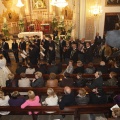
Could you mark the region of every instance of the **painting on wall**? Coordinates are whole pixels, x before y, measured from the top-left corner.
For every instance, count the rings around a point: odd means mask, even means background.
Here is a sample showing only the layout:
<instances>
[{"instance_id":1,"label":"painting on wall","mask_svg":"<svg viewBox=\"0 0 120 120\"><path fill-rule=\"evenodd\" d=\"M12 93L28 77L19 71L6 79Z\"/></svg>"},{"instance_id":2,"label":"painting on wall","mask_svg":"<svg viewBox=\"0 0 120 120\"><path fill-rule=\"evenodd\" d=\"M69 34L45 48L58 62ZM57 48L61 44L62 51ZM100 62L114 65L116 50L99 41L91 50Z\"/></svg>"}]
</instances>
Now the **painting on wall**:
<instances>
[{"instance_id":1,"label":"painting on wall","mask_svg":"<svg viewBox=\"0 0 120 120\"><path fill-rule=\"evenodd\" d=\"M106 2L106 6L110 7L111 6L115 7L116 6L120 6L120 0L105 0Z\"/></svg>"},{"instance_id":2,"label":"painting on wall","mask_svg":"<svg viewBox=\"0 0 120 120\"><path fill-rule=\"evenodd\" d=\"M46 4L46 0L32 0L32 8L33 10L42 9L46 9L47 8Z\"/></svg>"}]
</instances>

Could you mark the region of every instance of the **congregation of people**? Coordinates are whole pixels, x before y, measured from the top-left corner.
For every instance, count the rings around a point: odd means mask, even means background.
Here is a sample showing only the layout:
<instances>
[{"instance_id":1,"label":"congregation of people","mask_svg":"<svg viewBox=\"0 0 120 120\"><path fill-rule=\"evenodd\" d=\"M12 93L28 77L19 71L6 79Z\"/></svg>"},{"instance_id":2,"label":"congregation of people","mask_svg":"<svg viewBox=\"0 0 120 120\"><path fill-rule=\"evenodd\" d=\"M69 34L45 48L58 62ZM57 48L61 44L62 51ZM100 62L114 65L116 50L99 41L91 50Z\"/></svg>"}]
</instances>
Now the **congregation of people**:
<instances>
[{"instance_id":1,"label":"congregation of people","mask_svg":"<svg viewBox=\"0 0 120 120\"><path fill-rule=\"evenodd\" d=\"M21 38L19 45L16 40L13 40L12 47L11 51L12 51L15 57L16 63L18 63L15 74L12 73L6 65L11 63L9 55L9 51L10 51L8 43L3 38L2 45L0 53L0 86L3 87L47 87L47 97L43 100L40 95L35 95L34 91L22 92L14 91L9 95L4 95L4 91L0 91L0 106L21 106L22 110L27 106L40 106L44 105L50 106L54 106L58 105L61 110L66 106L85 104L102 104L111 102L118 104L120 103L120 94L116 94L112 93L109 97L103 89L103 86L119 86L119 82L118 75L120 72L120 61L111 58L112 52L112 48L103 41L97 32L95 39L89 42L85 42L85 37L81 40L76 41L71 37L69 41L65 42L64 37L61 37L58 43L59 51L57 54L56 50L57 45L54 40L52 40L51 36L46 36L44 35L42 40L40 40L39 36L27 37L27 39ZM64 88L64 96L59 96L54 92L54 87L60 87ZM93 61L95 57L101 59L100 64L95 68ZM83 77L83 74L94 74L95 78L93 79ZM78 87L79 89L77 95L72 91L71 87ZM109 74L109 79L105 80L101 74ZM83 87L89 87L92 90L89 94ZM42 75L49 74L49 79L45 80ZM56 75L63 74L63 78L57 79ZM57 55L59 53L60 63L56 62ZM0 112L1 115L5 115L9 114L9 111L5 112ZM24 54L24 58L23 56L20 63L19 54ZM34 74L34 78L30 78L25 75ZM16 80L15 76L16 74L20 76L20 78ZM71 77L72 73L76 75L75 79ZM63 70L63 64L66 64L66 68ZM30 111L28 114L32 114ZM36 111L35 114L39 114Z\"/></svg>"}]
</instances>

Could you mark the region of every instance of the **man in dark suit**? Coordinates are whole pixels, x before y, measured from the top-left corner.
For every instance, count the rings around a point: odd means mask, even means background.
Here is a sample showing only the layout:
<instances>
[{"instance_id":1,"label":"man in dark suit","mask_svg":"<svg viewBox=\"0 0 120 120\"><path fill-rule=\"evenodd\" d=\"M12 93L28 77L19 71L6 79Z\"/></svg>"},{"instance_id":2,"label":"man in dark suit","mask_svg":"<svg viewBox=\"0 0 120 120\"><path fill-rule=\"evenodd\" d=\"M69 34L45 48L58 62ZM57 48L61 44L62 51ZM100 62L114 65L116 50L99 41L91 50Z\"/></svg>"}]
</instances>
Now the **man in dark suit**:
<instances>
[{"instance_id":1,"label":"man in dark suit","mask_svg":"<svg viewBox=\"0 0 120 120\"><path fill-rule=\"evenodd\" d=\"M39 36L35 35L34 38L33 42L34 40L34 44L36 48L37 56L39 60L40 57L40 53L39 55L40 51L40 43L41 39L40 41Z\"/></svg>"},{"instance_id":2,"label":"man in dark suit","mask_svg":"<svg viewBox=\"0 0 120 120\"><path fill-rule=\"evenodd\" d=\"M66 86L65 88L64 86L64 91L65 95L60 99L58 103L61 110L63 110L65 106L70 106L75 104L75 97L73 93L74 92L72 92L70 87Z\"/></svg>"},{"instance_id":3,"label":"man in dark suit","mask_svg":"<svg viewBox=\"0 0 120 120\"><path fill-rule=\"evenodd\" d=\"M18 53L18 42L17 44L16 40L13 40L12 46L12 50L14 54L16 62L17 64L19 62Z\"/></svg>"},{"instance_id":4,"label":"man in dark suit","mask_svg":"<svg viewBox=\"0 0 120 120\"><path fill-rule=\"evenodd\" d=\"M58 35L58 30L55 28L53 31L53 40L55 40L55 39Z\"/></svg>"},{"instance_id":5,"label":"man in dark suit","mask_svg":"<svg viewBox=\"0 0 120 120\"><path fill-rule=\"evenodd\" d=\"M60 37L59 44L60 56L60 60L62 63L63 54L63 50L66 45L66 41L62 39L64 38L62 37Z\"/></svg>"},{"instance_id":6,"label":"man in dark suit","mask_svg":"<svg viewBox=\"0 0 120 120\"><path fill-rule=\"evenodd\" d=\"M103 83L102 72L100 71L96 71L95 76L95 81L94 79L91 85L86 85L90 88L93 89L97 88L102 89L103 85Z\"/></svg>"},{"instance_id":7,"label":"man in dark suit","mask_svg":"<svg viewBox=\"0 0 120 120\"><path fill-rule=\"evenodd\" d=\"M77 63L78 59L78 51L77 46L74 42L72 45L71 55L70 53L70 59L73 60L74 63Z\"/></svg>"},{"instance_id":8,"label":"man in dark suit","mask_svg":"<svg viewBox=\"0 0 120 120\"><path fill-rule=\"evenodd\" d=\"M47 74L53 73L58 74L59 70L58 71L58 67L54 61L53 60L50 67L48 67Z\"/></svg>"},{"instance_id":9,"label":"man in dark suit","mask_svg":"<svg viewBox=\"0 0 120 120\"><path fill-rule=\"evenodd\" d=\"M48 44L48 39L47 41L45 36L44 34L41 44L45 50L44 52L43 52L45 56L44 55L44 60L47 60L48 48L49 47Z\"/></svg>"},{"instance_id":10,"label":"man in dark suit","mask_svg":"<svg viewBox=\"0 0 120 120\"><path fill-rule=\"evenodd\" d=\"M37 65L37 61L38 63L37 58L37 54L36 49L34 45L29 45L29 55L30 63L33 65Z\"/></svg>"},{"instance_id":11,"label":"man in dark suit","mask_svg":"<svg viewBox=\"0 0 120 120\"><path fill-rule=\"evenodd\" d=\"M9 49L9 45L6 41L5 43L5 39L2 39L2 52L7 61L7 63L11 63L10 58L8 53Z\"/></svg>"},{"instance_id":12,"label":"man in dark suit","mask_svg":"<svg viewBox=\"0 0 120 120\"><path fill-rule=\"evenodd\" d=\"M21 42L19 43L19 47L22 52L23 50L26 51L26 43L23 38L20 38Z\"/></svg>"},{"instance_id":13,"label":"man in dark suit","mask_svg":"<svg viewBox=\"0 0 120 120\"><path fill-rule=\"evenodd\" d=\"M85 59L86 63L92 62L93 60L93 53L92 49L90 45L91 44L87 42L86 44L85 55Z\"/></svg>"}]
</instances>

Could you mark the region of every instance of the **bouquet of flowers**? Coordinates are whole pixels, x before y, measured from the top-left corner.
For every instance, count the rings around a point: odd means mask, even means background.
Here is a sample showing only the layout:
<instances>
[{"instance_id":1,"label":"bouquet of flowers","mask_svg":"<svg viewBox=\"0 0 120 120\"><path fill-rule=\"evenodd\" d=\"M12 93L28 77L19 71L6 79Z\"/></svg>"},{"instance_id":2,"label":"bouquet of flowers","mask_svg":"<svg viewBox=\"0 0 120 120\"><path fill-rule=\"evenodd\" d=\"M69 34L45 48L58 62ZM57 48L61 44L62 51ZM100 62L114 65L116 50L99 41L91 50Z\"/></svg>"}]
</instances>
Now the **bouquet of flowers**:
<instances>
[{"instance_id":1,"label":"bouquet of flowers","mask_svg":"<svg viewBox=\"0 0 120 120\"><path fill-rule=\"evenodd\" d=\"M6 19L7 18L2 19L4 20L3 23L2 31L5 37L6 36L10 33L9 32L8 25Z\"/></svg>"},{"instance_id":2,"label":"bouquet of flowers","mask_svg":"<svg viewBox=\"0 0 120 120\"><path fill-rule=\"evenodd\" d=\"M24 31L24 23L23 19L19 19L18 23L19 27L19 31L22 32Z\"/></svg>"}]
</instances>

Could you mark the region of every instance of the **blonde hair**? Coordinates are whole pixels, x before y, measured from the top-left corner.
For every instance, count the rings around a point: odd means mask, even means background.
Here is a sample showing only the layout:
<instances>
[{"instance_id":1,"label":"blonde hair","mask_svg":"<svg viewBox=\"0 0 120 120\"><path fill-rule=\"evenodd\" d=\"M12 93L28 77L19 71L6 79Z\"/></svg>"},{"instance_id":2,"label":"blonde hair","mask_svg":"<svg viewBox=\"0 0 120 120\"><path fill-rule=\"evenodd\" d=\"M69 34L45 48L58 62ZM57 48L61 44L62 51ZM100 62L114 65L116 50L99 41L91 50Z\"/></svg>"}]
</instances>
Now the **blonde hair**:
<instances>
[{"instance_id":1,"label":"blonde hair","mask_svg":"<svg viewBox=\"0 0 120 120\"><path fill-rule=\"evenodd\" d=\"M117 73L113 72L110 72L110 74L112 77L112 78L117 76Z\"/></svg>"},{"instance_id":2,"label":"blonde hair","mask_svg":"<svg viewBox=\"0 0 120 120\"><path fill-rule=\"evenodd\" d=\"M1 53L0 55L0 59L3 59L3 55Z\"/></svg>"},{"instance_id":3,"label":"blonde hair","mask_svg":"<svg viewBox=\"0 0 120 120\"><path fill-rule=\"evenodd\" d=\"M0 91L0 97L3 101L5 99L4 92L2 91Z\"/></svg>"},{"instance_id":4,"label":"blonde hair","mask_svg":"<svg viewBox=\"0 0 120 120\"><path fill-rule=\"evenodd\" d=\"M84 88L80 88L78 92L80 94L78 95L85 96L86 94L86 90Z\"/></svg>"},{"instance_id":5,"label":"blonde hair","mask_svg":"<svg viewBox=\"0 0 120 120\"><path fill-rule=\"evenodd\" d=\"M35 95L34 91L30 90L28 92L28 96L30 100L34 100L35 96Z\"/></svg>"},{"instance_id":6,"label":"blonde hair","mask_svg":"<svg viewBox=\"0 0 120 120\"><path fill-rule=\"evenodd\" d=\"M39 78L42 77L42 73L40 72L36 72L35 75L37 75Z\"/></svg>"},{"instance_id":7,"label":"blonde hair","mask_svg":"<svg viewBox=\"0 0 120 120\"><path fill-rule=\"evenodd\" d=\"M10 73L9 75L8 73L8 79L12 79L10 80L14 79L14 74Z\"/></svg>"},{"instance_id":8,"label":"blonde hair","mask_svg":"<svg viewBox=\"0 0 120 120\"><path fill-rule=\"evenodd\" d=\"M53 89L52 88L48 88L47 91L48 96L52 96L55 97L56 95Z\"/></svg>"},{"instance_id":9,"label":"blonde hair","mask_svg":"<svg viewBox=\"0 0 120 120\"><path fill-rule=\"evenodd\" d=\"M49 78L52 79L56 79L56 74L54 73L50 73Z\"/></svg>"},{"instance_id":10,"label":"blonde hair","mask_svg":"<svg viewBox=\"0 0 120 120\"><path fill-rule=\"evenodd\" d=\"M20 95L18 91L13 91L11 94L12 97L18 97Z\"/></svg>"}]
</instances>

